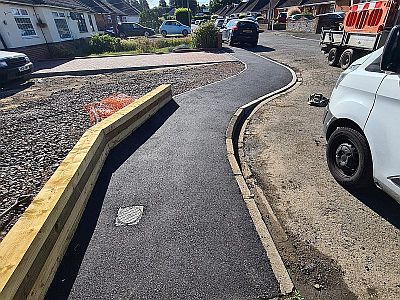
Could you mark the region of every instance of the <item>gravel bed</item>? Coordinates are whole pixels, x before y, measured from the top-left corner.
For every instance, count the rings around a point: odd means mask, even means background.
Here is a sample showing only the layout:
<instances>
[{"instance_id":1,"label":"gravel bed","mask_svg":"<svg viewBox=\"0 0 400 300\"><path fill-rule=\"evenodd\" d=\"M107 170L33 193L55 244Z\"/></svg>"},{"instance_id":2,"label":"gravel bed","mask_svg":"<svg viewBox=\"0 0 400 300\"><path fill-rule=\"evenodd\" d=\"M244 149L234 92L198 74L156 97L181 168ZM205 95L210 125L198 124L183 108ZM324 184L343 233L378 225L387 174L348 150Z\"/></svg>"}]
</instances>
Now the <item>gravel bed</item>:
<instances>
[{"instance_id":1,"label":"gravel bed","mask_svg":"<svg viewBox=\"0 0 400 300\"><path fill-rule=\"evenodd\" d=\"M177 94L229 77L241 71L245 67L237 61L217 64L192 67L171 68L154 71L130 72L79 77L59 77L31 80L23 90L16 90L0 91L0 214L17 201L21 203L0 219L0 241L2 239L25 209L36 194L53 173L84 132L90 127L89 117L83 107L87 103L100 100L113 94L122 93L138 98L161 84L169 83L173 85L173 93Z\"/></svg>"}]
</instances>

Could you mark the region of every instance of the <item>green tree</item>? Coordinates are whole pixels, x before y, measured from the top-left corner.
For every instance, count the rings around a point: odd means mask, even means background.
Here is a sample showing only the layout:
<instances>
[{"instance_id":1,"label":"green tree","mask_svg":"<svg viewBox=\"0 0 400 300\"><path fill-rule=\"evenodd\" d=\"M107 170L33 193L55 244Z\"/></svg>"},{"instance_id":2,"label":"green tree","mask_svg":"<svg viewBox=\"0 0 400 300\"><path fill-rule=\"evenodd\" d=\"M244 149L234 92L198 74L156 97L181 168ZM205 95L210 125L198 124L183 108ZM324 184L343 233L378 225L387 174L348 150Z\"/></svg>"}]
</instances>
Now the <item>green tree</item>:
<instances>
[{"instance_id":1,"label":"green tree","mask_svg":"<svg viewBox=\"0 0 400 300\"><path fill-rule=\"evenodd\" d=\"M198 10L199 5L198 4L197 0L170 0L169 2L171 7L180 8L187 8L189 2L189 7L192 13L195 14Z\"/></svg>"},{"instance_id":2,"label":"green tree","mask_svg":"<svg viewBox=\"0 0 400 300\"><path fill-rule=\"evenodd\" d=\"M161 24L162 23L160 19L160 10L156 7L151 9L142 11L140 14L140 23L145 26L148 27L152 28L157 31L158 31Z\"/></svg>"},{"instance_id":3,"label":"green tree","mask_svg":"<svg viewBox=\"0 0 400 300\"><path fill-rule=\"evenodd\" d=\"M182 23L182 24L190 26L190 19L191 11L186 8L177 8L175 11L175 16L176 20Z\"/></svg>"},{"instance_id":4,"label":"green tree","mask_svg":"<svg viewBox=\"0 0 400 300\"><path fill-rule=\"evenodd\" d=\"M167 7L167 4L165 0L159 0L159 6L162 7Z\"/></svg>"},{"instance_id":5,"label":"green tree","mask_svg":"<svg viewBox=\"0 0 400 300\"><path fill-rule=\"evenodd\" d=\"M241 0L210 0L210 12L213 13L221 8L231 4L236 4L240 3Z\"/></svg>"},{"instance_id":6,"label":"green tree","mask_svg":"<svg viewBox=\"0 0 400 300\"><path fill-rule=\"evenodd\" d=\"M140 0L138 1L140 6L141 6L142 10L142 11L149 10L149 5L147 1L148 0Z\"/></svg>"}]
</instances>

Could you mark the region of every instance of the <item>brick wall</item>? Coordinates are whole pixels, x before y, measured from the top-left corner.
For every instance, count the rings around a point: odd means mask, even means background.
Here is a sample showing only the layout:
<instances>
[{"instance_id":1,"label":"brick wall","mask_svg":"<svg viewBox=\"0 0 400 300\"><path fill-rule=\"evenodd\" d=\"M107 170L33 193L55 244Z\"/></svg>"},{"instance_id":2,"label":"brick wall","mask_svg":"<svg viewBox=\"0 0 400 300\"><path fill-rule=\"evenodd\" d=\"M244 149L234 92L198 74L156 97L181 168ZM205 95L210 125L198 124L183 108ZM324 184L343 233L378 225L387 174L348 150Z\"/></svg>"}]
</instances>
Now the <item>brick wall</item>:
<instances>
[{"instance_id":1,"label":"brick wall","mask_svg":"<svg viewBox=\"0 0 400 300\"><path fill-rule=\"evenodd\" d=\"M317 29L318 22L318 18L312 20L308 20L308 19L302 17L302 18L296 21L294 21L288 20L287 25L287 29L288 31L299 32L305 32L316 33Z\"/></svg>"},{"instance_id":2,"label":"brick wall","mask_svg":"<svg viewBox=\"0 0 400 300\"><path fill-rule=\"evenodd\" d=\"M24 47L19 48L7 49L7 51L23 53L27 55L33 62L51 58L64 58L73 56L75 55L67 55L70 53L72 54L77 52L76 49L80 49L84 50L88 43L88 38L86 39L81 39L61 42L59 43L43 44Z\"/></svg>"},{"instance_id":3,"label":"brick wall","mask_svg":"<svg viewBox=\"0 0 400 300\"><path fill-rule=\"evenodd\" d=\"M46 44L39 44L41 45L27 46L29 47L17 48L9 49L6 51L18 52L26 54L30 59L33 62L49 58L49 52L48 45Z\"/></svg>"}]
</instances>

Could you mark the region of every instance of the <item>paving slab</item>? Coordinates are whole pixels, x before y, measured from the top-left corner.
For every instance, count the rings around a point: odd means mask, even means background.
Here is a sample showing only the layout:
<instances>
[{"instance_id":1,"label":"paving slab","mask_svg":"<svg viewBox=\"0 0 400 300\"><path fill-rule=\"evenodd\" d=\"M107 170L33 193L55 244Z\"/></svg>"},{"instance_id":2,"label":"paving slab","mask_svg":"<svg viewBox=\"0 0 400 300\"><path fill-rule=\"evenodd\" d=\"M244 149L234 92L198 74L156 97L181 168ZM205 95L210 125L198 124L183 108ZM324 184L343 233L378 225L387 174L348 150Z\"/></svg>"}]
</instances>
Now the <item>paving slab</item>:
<instances>
[{"instance_id":1,"label":"paving slab","mask_svg":"<svg viewBox=\"0 0 400 300\"><path fill-rule=\"evenodd\" d=\"M79 58L68 60L52 60L35 63L36 70L33 74L34 77L40 77L62 75L83 75L117 71L150 69L166 67L207 64L210 63L218 63L232 61L236 61L233 57L225 53L203 52L188 52L184 53L154 54L145 55L99 57L87 58Z\"/></svg>"}]
</instances>

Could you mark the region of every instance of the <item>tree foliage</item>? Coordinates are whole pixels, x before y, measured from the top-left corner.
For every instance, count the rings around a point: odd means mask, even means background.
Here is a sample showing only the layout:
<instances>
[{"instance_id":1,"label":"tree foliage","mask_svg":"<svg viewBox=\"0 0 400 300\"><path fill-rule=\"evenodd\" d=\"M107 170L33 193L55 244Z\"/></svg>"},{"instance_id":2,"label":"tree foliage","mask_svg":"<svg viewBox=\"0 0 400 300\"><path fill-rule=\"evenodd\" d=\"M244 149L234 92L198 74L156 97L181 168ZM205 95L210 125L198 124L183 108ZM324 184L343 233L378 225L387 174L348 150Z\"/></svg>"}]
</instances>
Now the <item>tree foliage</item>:
<instances>
[{"instance_id":1,"label":"tree foliage","mask_svg":"<svg viewBox=\"0 0 400 300\"><path fill-rule=\"evenodd\" d=\"M148 0L138 0L139 4L142 9L142 11L149 10L149 5L147 1Z\"/></svg>"},{"instance_id":2,"label":"tree foliage","mask_svg":"<svg viewBox=\"0 0 400 300\"><path fill-rule=\"evenodd\" d=\"M185 25L190 26L190 21L191 11L186 8L177 8L175 11L175 16L176 20L180 22Z\"/></svg>"},{"instance_id":3,"label":"tree foliage","mask_svg":"<svg viewBox=\"0 0 400 300\"><path fill-rule=\"evenodd\" d=\"M226 6L227 5L233 4L237 4L241 2L241 0L210 0L210 12L213 13L221 8Z\"/></svg>"},{"instance_id":4,"label":"tree foliage","mask_svg":"<svg viewBox=\"0 0 400 300\"><path fill-rule=\"evenodd\" d=\"M160 13L161 10L157 7L151 9L145 10L140 13L140 23L145 26L148 27L152 28L157 31L162 23L160 19L161 14Z\"/></svg>"},{"instance_id":5,"label":"tree foliage","mask_svg":"<svg viewBox=\"0 0 400 300\"><path fill-rule=\"evenodd\" d=\"M188 1L189 3L189 7L192 13L195 14L198 10L199 6L197 0L169 0L169 3L171 7L180 8L187 8L188 6Z\"/></svg>"},{"instance_id":6,"label":"tree foliage","mask_svg":"<svg viewBox=\"0 0 400 300\"><path fill-rule=\"evenodd\" d=\"M159 7L167 7L167 4L165 0L159 0Z\"/></svg>"}]
</instances>

